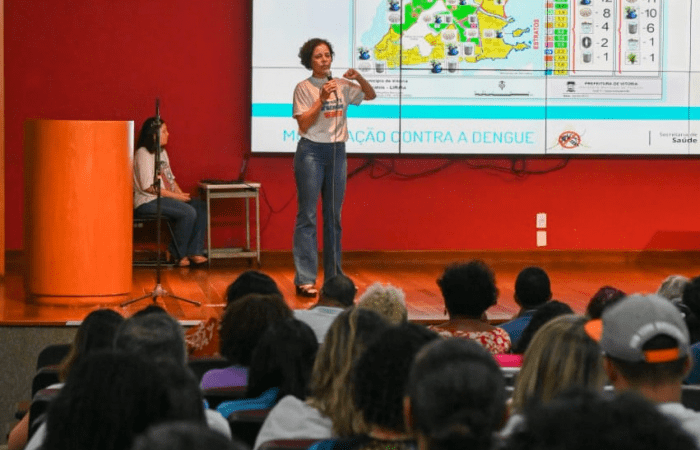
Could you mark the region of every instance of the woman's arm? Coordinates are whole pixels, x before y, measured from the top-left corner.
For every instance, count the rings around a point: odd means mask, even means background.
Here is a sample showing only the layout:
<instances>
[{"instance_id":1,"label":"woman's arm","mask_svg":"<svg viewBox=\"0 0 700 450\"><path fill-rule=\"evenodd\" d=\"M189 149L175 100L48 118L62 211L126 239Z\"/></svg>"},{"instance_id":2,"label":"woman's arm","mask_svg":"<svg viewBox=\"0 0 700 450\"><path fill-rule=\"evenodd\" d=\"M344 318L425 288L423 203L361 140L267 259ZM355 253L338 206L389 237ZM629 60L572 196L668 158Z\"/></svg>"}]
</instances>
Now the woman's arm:
<instances>
[{"instance_id":1,"label":"woman's arm","mask_svg":"<svg viewBox=\"0 0 700 450\"><path fill-rule=\"evenodd\" d=\"M364 94L364 100L368 101L376 98L376 93L370 83L356 70L351 68L346 72L343 76L348 79L357 81L361 88Z\"/></svg>"}]
</instances>

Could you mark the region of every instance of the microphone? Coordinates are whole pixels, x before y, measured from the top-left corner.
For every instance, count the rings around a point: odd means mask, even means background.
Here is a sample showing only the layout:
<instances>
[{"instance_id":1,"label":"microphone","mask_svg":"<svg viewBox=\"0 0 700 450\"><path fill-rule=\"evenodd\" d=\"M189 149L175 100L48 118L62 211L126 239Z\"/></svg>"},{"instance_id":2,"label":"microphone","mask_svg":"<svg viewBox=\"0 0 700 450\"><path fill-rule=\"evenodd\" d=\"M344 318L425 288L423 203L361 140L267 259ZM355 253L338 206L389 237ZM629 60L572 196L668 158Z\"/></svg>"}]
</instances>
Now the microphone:
<instances>
[{"instance_id":1,"label":"microphone","mask_svg":"<svg viewBox=\"0 0 700 450\"><path fill-rule=\"evenodd\" d=\"M332 73L329 69L326 73L327 82L333 80ZM333 93L337 101L338 98L337 93L334 91Z\"/></svg>"}]
</instances>

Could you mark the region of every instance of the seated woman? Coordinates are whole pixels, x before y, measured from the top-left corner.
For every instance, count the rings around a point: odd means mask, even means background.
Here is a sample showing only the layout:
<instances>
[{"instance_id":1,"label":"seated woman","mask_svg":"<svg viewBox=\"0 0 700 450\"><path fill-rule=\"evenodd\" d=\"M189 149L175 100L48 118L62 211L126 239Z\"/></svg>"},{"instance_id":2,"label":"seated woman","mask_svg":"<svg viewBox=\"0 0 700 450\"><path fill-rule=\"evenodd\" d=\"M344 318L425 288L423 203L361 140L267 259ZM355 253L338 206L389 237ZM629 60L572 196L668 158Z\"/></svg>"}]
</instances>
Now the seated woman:
<instances>
[{"instance_id":1,"label":"seated woman","mask_svg":"<svg viewBox=\"0 0 700 450\"><path fill-rule=\"evenodd\" d=\"M88 314L83 320L77 330L69 352L61 362L59 366L59 377L61 383L49 386L48 388L61 389L73 366L82 359L93 353L111 349L116 331L124 319L119 313L108 309L98 309ZM30 449L38 447L44 440L46 429L45 416L31 417L28 412L8 437L8 450L20 450L24 448ZM31 425L31 431L35 430L31 442L27 444Z\"/></svg>"},{"instance_id":2,"label":"seated woman","mask_svg":"<svg viewBox=\"0 0 700 450\"><path fill-rule=\"evenodd\" d=\"M466 263L458 263L448 266L441 277L437 281L442 293L449 318L448 322L429 327L444 337L462 337L471 339L476 341L493 354L506 353L511 350L511 341L507 331L493 326L486 319L486 310L497 303L498 292L493 271L483 261L474 260Z\"/></svg>"},{"instance_id":3,"label":"seated woman","mask_svg":"<svg viewBox=\"0 0 700 450\"><path fill-rule=\"evenodd\" d=\"M571 314L558 317L545 324L534 336L524 355L524 361L517 379L512 399L510 420L502 432L504 436L510 435L522 421L522 412L531 401L549 402L558 394L570 388L578 387L601 392L607 379L605 374L601 349L597 342L587 335L583 327L589 319Z\"/></svg>"},{"instance_id":4,"label":"seated woman","mask_svg":"<svg viewBox=\"0 0 700 450\"><path fill-rule=\"evenodd\" d=\"M155 215L157 210L157 194L154 181L156 150L156 133L160 133L160 167L158 171L158 180L160 184L162 216L175 222L174 231L175 236L168 249L179 267L189 267L190 263L203 264L208 260L203 254L204 237L206 229L206 205L201 199L191 198L189 193L184 193L175 180L165 147L170 139L166 124L161 120L160 128L155 117L151 117L144 122L139 135L134 156L134 206L136 216Z\"/></svg>"},{"instance_id":5,"label":"seated woman","mask_svg":"<svg viewBox=\"0 0 700 450\"><path fill-rule=\"evenodd\" d=\"M291 318L272 323L263 334L253 352L249 372L249 379L245 399L228 401L220 404L217 409L225 418L235 411L271 408L284 396L292 395L302 400L306 398L312 367L319 347L313 330L303 322Z\"/></svg>"},{"instance_id":6,"label":"seated woman","mask_svg":"<svg viewBox=\"0 0 700 450\"><path fill-rule=\"evenodd\" d=\"M172 416L168 399L168 388L153 362L143 360L134 355L120 352L91 354L82 359L74 366L58 396L49 407L46 437L42 448L48 450L87 450L92 449L115 450L129 450L135 437L151 425L171 419L192 420L202 419L201 405L187 415L176 417Z\"/></svg>"},{"instance_id":7,"label":"seated woman","mask_svg":"<svg viewBox=\"0 0 700 450\"><path fill-rule=\"evenodd\" d=\"M505 382L501 371L491 355L473 341L453 338L430 343L418 353L411 368L404 406L404 416L407 427L415 434L418 450L448 450L455 449L490 450L494 448L494 432L501 426L506 408L506 397Z\"/></svg>"},{"instance_id":8,"label":"seated woman","mask_svg":"<svg viewBox=\"0 0 700 450\"><path fill-rule=\"evenodd\" d=\"M222 369L211 369L204 374L200 385L202 389L209 389L227 387L246 386L248 382L248 367L251 363L253 351L267 328L272 324L292 317L292 312L280 295L249 294L227 305L221 320L220 335L220 354L233 365Z\"/></svg>"},{"instance_id":9,"label":"seated woman","mask_svg":"<svg viewBox=\"0 0 700 450\"><path fill-rule=\"evenodd\" d=\"M339 314L330 327L320 348L312 369L310 395L305 401L292 395L284 396L268 414L257 437L254 448L259 448L264 442L280 439L327 439L333 436L349 436L367 432L368 428L361 414L353 402L353 369L357 361L368 345L387 325L383 318L373 311L355 307L351 307Z\"/></svg>"}]
</instances>

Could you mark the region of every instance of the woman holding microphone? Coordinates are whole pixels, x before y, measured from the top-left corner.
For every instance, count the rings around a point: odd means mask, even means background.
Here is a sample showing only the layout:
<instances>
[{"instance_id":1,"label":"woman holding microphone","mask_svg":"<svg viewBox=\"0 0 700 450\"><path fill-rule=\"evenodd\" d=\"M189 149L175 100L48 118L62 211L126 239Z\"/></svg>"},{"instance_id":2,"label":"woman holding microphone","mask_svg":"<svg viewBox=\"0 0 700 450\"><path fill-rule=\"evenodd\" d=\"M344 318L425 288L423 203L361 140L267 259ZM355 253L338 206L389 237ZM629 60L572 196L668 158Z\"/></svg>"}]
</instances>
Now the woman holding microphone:
<instances>
[{"instance_id":1,"label":"woman holding microphone","mask_svg":"<svg viewBox=\"0 0 700 450\"><path fill-rule=\"evenodd\" d=\"M296 85L293 101L293 117L297 120L300 137L294 159L294 168L297 191L298 207L293 242L296 293L301 296L315 297L319 291L315 287L318 271L317 212L319 193L322 198L323 230L323 257L324 277L328 278L341 273L341 212L347 177L347 166L345 142L348 138L347 123L347 105L358 105L364 100L373 100L376 96L375 91L359 72L351 68L343 74L343 78L336 79L331 76L331 66L334 54L331 44L326 40L315 38L303 44L299 53L302 65L313 72L311 76Z\"/></svg>"}]
</instances>

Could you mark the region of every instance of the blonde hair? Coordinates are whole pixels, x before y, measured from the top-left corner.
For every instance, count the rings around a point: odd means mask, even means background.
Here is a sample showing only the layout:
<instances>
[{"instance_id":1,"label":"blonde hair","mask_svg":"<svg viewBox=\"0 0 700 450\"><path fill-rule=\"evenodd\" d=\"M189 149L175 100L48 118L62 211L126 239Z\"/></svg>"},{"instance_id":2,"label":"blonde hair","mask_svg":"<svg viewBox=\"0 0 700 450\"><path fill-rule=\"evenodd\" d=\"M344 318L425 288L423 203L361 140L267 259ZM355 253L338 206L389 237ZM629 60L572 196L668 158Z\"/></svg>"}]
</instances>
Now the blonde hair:
<instances>
[{"instance_id":1,"label":"blonde hair","mask_svg":"<svg viewBox=\"0 0 700 450\"><path fill-rule=\"evenodd\" d=\"M566 389L576 386L601 391L606 381L601 351L599 345L585 333L584 326L587 321L585 317L574 315L565 315L556 318L544 325L534 336L524 355L524 361L517 379L512 400L512 408L520 413L529 401L535 399L545 403Z\"/></svg>"},{"instance_id":2,"label":"blonde hair","mask_svg":"<svg viewBox=\"0 0 700 450\"><path fill-rule=\"evenodd\" d=\"M375 313L355 307L350 307L338 316L331 325L319 350L312 370L311 395L306 402L317 409L332 420L334 434L338 436L349 436L367 433L369 429L360 412L355 406L353 399L354 393L352 374L355 363L363 352L371 338L386 327L385 321Z\"/></svg>"},{"instance_id":3,"label":"blonde hair","mask_svg":"<svg viewBox=\"0 0 700 450\"><path fill-rule=\"evenodd\" d=\"M408 314L405 302L405 293L400 289L395 287L390 284L383 285L380 283L374 283L367 288L360 298L358 303L358 307L368 309L377 313L386 319L391 324L396 325L407 321Z\"/></svg>"}]
</instances>

